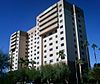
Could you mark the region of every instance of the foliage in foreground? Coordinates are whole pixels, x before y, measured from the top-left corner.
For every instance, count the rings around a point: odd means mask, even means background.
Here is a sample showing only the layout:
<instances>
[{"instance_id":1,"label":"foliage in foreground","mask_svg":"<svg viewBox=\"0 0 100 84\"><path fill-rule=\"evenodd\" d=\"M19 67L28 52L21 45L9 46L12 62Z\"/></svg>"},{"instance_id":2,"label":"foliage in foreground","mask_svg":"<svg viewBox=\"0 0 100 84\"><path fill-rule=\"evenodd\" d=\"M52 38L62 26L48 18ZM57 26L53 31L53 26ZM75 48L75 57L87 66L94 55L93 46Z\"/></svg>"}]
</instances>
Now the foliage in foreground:
<instances>
[{"instance_id":1,"label":"foliage in foreground","mask_svg":"<svg viewBox=\"0 0 100 84\"><path fill-rule=\"evenodd\" d=\"M0 82L2 82L2 84L16 84L16 82L22 82L20 83L24 84L24 82L34 81L35 83L39 84L44 83L48 84L53 83L57 83L57 82L61 83L66 82L67 84L69 77L68 79L70 72L69 74L69 69L67 65L64 63L56 63L58 64L50 65L50 64L40 67L41 68L37 70L33 68L31 69L27 68L23 68L15 71L11 71L5 75L1 81Z\"/></svg>"}]
</instances>

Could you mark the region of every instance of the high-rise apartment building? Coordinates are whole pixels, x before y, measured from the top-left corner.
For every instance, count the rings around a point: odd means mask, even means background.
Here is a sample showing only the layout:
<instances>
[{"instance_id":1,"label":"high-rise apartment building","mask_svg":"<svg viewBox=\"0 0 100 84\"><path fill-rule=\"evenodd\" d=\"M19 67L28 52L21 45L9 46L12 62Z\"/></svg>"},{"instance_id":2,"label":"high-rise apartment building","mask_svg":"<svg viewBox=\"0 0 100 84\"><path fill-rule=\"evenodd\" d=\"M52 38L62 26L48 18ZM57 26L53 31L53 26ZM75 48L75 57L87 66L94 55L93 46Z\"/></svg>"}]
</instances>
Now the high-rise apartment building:
<instances>
[{"instance_id":1,"label":"high-rise apartment building","mask_svg":"<svg viewBox=\"0 0 100 84\"><path fill-rule=\"evenodd\" d=\"M33 67L38 68L42 65L49 64L49 63L52 64L60 62L61 60L67 64L68 64L70 69L71 69L71 73L73 77L70 77L72 81L76 81L76 71L77 73L78 71L77 75L79 79L83 73L83 69L88 65L90 65L90 63L88 51L89 50L84 47L83 46L84 42L87 38L86 34L84 18L83 10L78 7L67 2L63 0L60 0L60 1L56 3L43 12L39 15L37 16L36 21L36 26L28 31L27 32L19 31L12 34L10 38L10 47L9 52L12 59L13 69L11 70L16 70L19 68L20 68L18 61L20 57L27 58L31 61L33 60L37 63L33 65L35 66ZM58 58L59 56L57 53L62 50L64 50L65 55L66 55L64 59ZM79 66L76 64L76 57L78 61L80 59L86 63L81 66ZM77 71L76 70L76 66L78 66L77 69ZM30 63L29 66L32 66Z\"/></svg>"}]
</instances>

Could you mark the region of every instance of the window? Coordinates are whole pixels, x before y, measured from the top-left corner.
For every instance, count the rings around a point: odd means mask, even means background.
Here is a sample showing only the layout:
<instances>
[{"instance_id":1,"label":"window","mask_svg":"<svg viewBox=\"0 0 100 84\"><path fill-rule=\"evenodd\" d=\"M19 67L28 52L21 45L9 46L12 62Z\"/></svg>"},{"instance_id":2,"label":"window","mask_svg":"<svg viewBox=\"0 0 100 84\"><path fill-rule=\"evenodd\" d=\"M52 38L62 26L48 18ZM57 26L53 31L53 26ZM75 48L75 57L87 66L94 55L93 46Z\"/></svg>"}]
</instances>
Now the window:
<instances>
[{"instance_id":1,"label":"window","mask_svg":"<svg viewBox=\"0 0 100 84\"><path fill-rule=\"evenodd\" d=\"M58 41L55 42L58 43Z\"/></svg>"},{"instance_id":2,"label":"window","mask_svg":"<svg viewBox=\"0 0 100 84\"><path fill-rule=\"evenodd\" d=\"M39 41L36 43L39 44Z\"/></svg>"},{"instance_id":3,"label":"window","mask_svg":"<svg viewBox=\"0 0 100 84\"><path fill-rule=\"evenodd\" d=\"M63 10L61 9L58 11L61 12Z\"/></svg>"},{"instance_id":4,"label":"window","mask_svg":"<svg viewBox=\"0 0 100 84\"><path fill-rule=\"evenodd\" d=\"M39 39L39 37L36 38Z\"/></svg>"},{"instance_id":5,"label":"window","mask_svg":"<svg viewBox=\"0 0 100 84\"><path fill-rule=\"evenodd\" d=\"M81 25L78 26L81 27Z\"/></svg>"},{"instance_id":6,"label":"window","mask_svg":"<svg viewBox=\"0 0 100 84\"><path fill-rule=\"evenodd\" d=\"M75 33L72 35L75 36Z\"/></svg>"},{"instance_id":7,"label":"window","mask_svg":"<svg viewBox=\"0 0 100 84\"><path fill-rule=\"evenodd\" d=\"M59 16L62 17L62 14Z\"/></svg>"},{"instance_id":8,"label":"window","mask_svg":"<svg viewBox=\"0 0 100 84\"><path fill-rule=\"evenodd\" d=\"M74 17L72 17L72 20L74 20Z\"/></svg>"},{"instance_id":9,"label":"window","mask_svg":"<svg viewBox=\"0 0 100 84\"><path fill-rule=\"evenodd\" d=\"M57 61L59 61L58 57L56 60Z\"/></svg>"},{"instance_id":10,"label":"window","mask_svg":"<svg viewBox=\"0 0 100 84\"><path fill-rule=\"evenodd\" d=\"M36 34L35 35L36 37Z\"/></svg>"},{"instance_id":11,"label":"window","mask_svg":"<svg viewBox=\"0 0 100 84\"><path fill-rule=\"evenodd\" d=\"M33 36L30 37L33 38Z\"/></svg>"},{"instance_id":12,"label":"window","mask_svg":"<svg viewBox=\"0 0 100 84\"><path fill-rule=\"evenodd\" d=\"M77 54L77 51L75 51L75 54Z\"/></svg>"},{"instance_id":13,"label":"window","mask_svg":"<svg viewBox=\"0 0 100 84\"><path fill-rule=\"evenodd\" d=\"M64 46L64 43L62 43L61 46Z\"/></svg>"},{"instance_id":14,"label":"window","mask_svg":"<svg viewBox=\"0 0 100 84\"><path fill-rule=\"evenodd\" d=\"M51 38L48 39L51 40L52 40L52 36Z\"/></svg>"},{"instance_id":15,"label":"window","mask_svg":"<svg viewBox=\"0 0 100 84\"><path fill-rule=\"evenodd\" d=\"M36 55L36 53L33 54Z\"/></svg>"},{"instance_id":16,"label":"window","mask_svg":"<svg viewBox=\"0 0 100 84\"><path fill-rule=\"evenodd\" d=\"M58 30L55 30L55 34L57 31Z\"/></svg>"},{"instance_id":17,"label":"window","mask_svg":"<svg viewBox=\"0 0 100 84\"><path fill-rule=\"evenodd\" d=\"M48 61L44 61L45 65L47 62Z\"/></svg>"},{"instance_id":18,"label":"window","mask_svg":"<svg viewBox=\"0 0 100 84\"><path fill-rule=\"evenodd\" d=\"M82 55L84 55L84 52L82 52Z\"/></svg>"},{"instance_id":19,"label":"window","mask_svg":"<svg viewBox=\"0 0 100 84\"><path fill-rule=\"evenodd\" d=\"M52 43L49 44L50 46L54 44Z\"/></svg>"},{"instance_id":20,"label":"window","mask_svg":"<svg viewBox=\"0 0 100 84\"><path fill-rule=\"evenodd\" d=\"M78 21L79 22L80 22L79 18Z\"/></svg>"},{"instance_id":21,"label":"window","mask_svg":"<svg viewBox=\"0 0 100 84\"><path fill-rule=\"evenodd\" d=\"M58 46L55 48L58 49Z\"/></svg>"},{"instance_id":22,"label":"window","mask_svg":"<svg viewBox=\"0 0 100 84\"><path fill-rule=\"evenodd\" d=\"M32 39L31 41L33 41Z\"/></svg>"},{"instance_id":23,"label":"window","mask_svg":"<svg viewBox=\"0 0 100 84\"><path fill-rule=\"evenodd\" d=\"M74 23L72 23L73 25L74 27Z\"/></svg>"},{"instance_id":24,"label":"window","mask_svg":"<svg viewBox=\"0 0 100 84\"><path fill-rule=\"evenodd\" d=\"M55 37L57 38L59 36L56 35Z\"/></svg>"},{"instance_id":25,"label":"window","mask_svg":"<svg viewBox=\"0 0 100 84\"><path fill-rule=\"evenodd\" d=\"M82 33L82 30L79 30L80 33Z\"/></svg>"},{"instance_id":26,"label":"window","mask_svg":"<svg viewBox=\"0 0 100 84\"><path fill-rule=\"evenodd\" d=\"M39 59L39 57L36 58Z\"/></svg>"},{"instance_id":27,"label":"window","mask_svg":"<svg viewBox=\"0 0 100 84\"><path fill-rule=\"evenodd\" d=\"M46 47L46 45L43 46Z\"/></svg>"},{"instance_id":28,"label":"window","mask_svg":"<svg viewBox=\"0 0 100 84\"><path fill-rule=\"evenodd\" d=\"M52 51L53 49L54 48L50 48L49 51Z\"/></svg>"},{"instance_id":29,"label":"window","mask_svg":"<svg viewBox=\"0 0 100 84\"><path fill-rule=\"evenodd\" d=\"M44 58L48 57L46 56L45 54Z\"/></svg>"},{"instance_id":30,"label":"window","mask_svg":"<svg viewBox=\"0 0 100 84\"><path fill-rule=\"evenodd\" d=\"M75 48L78 48L76 47L78 46L74 45Z\"/></svg>"},{"instance_id":31,"label":"window","mask_svg":"<svg viewBox=\"0 0 100 84\"><path fill-rule=\"evenodd\" d=\"M51 33L48 34L51 35L52 35L52 31Z\"/></svg>"},{"instance_id":32,"label":"window","mask_svg":"<svg viewBox=\"0 0 100 84\"><path fill-rule=\"evenodd\" d=\"M30 33L33 34L33 32Z\"/></svg>"},{"instance_id":33,"label":"window","mask_svg":"<svg viewBox=\"0 0 100 84\"><path fill-rule=\"evenodd\" d=\"M46 36L47 35L44 35L44 39Z\"/></svg>"},{"instance_id":34,"label":"window","mask_svg":"<svg viewBox=\"0 0 100 84\"><path fill-rule=\"evenodd\" d=\"M46 42L46 40L43 41Z\"/></svg>"},{"instance_id":35,"label":"window","mask_svg":"<svg viewBox=\"0 0 100 84\"><path fill-rule=\"evenodd\" d=\"M58 6L61 7L63 5L61 4Z\"/></svg>"},{"instance_id":36,"label":"window","mask_svg":"<svg viewBox=\"0 0 100 84\"><path fill-rule=\"evenodd\" d=\"M39 49L39 46L36 48Z\"/></svg>"},{"instance_id":37,"label":"window","mask_svg":"<svg viewBox=\"0 0 100 84\"><path fill-rule=\"evenodd\" d=\"M61 24L60 29L63 28L63 24L62 26Z\"/></svg>"},{"instance_id":38,"label":"window","mask_svg":"<svg viewBox=\"0 0 100 84\"><path fill-rule=\"evenodd\" d=\"M36 57L33 58L36 59Z\"/></svg>"},{"instance_id":39,"label":"window","mask_svg":"<svg viewBox=\"0 0 100 84\"><path fill-rule=\"evenodd\" d=\"M83 46L81 46L81 49L83 49Z\"/></svg>"},{"instance_id":40,"label":"window","mask_svg":"<svg viewBox=\"0 0 100 84\"><path fill-rule=\"evenodd\" d=\"M54 61L52 60L50 60L50 63Z\"/></svg>"},{"instance_id":41,"label":"window","mask_svg":"<svg viewBox=\"0 0 100 84\"><path fill-rule=\"evenodd\" d=\"M39 64L39 62L36 63Z\"/></svg>"},{"instance_id":42,"label":"window","mask_svg":"<svg viewBox=\"0 0 100 84\"><path fill-rule=\"evenodd\" d=\"M60 34L63 34L63 31L61 31Z\"/></svg>"},{"instance_id":43,"label":"window","mask_svg":"<svg viewBox=\"0 0 100 84\"><path fill-rule=\"evenodd\" d=\"M60 22L61 24L63 20L60 20Z\"/></svg>"},{"instance_id":44,"label":"window","mask_svg":"<svg viewBox=\"0 0 100 84\"><path fill-rule=\"evenodd\" d=\"M79 17L80 17L79 13L78 16Z\"/></svg>"},{"instance_id":45,"label":"window","mask_svg":"<svg viewBox=\"0 0 100 84\"><path fill-rule=\"evenodd\" d=\"M73 31L75 31L75 28L73 28Z\"/></svg>"},{"instance_id":46,"label":"window","mask_svg":"<svg viewBox=\"0 0 100 84\"><path fill-rule=\"evenodd\" d=\"M64 37L62 37L61 40L64 40Z\"/></svg>"},{"instance_id":47,"label":"window","mask_svg":"<svg viewBox=\"0 0 100 84\"><path fill-rule=\"evenodd\" d=\"M33 48L32 46L31 49Z\"/></svg>"},{"instance_id":48,"label":"window","mask_svg":"<svg viewBox=\"0 0 100 84\"><path fill-rule=\"evenodd\" d=\"M74 39L74 42L76 42L76 39Z\"/></svg>"},{"instance_id":49,"label":"window","mask_svg":"<svg viewBox=\"0 0 100 84\"><path fill-rule=\"evenodd\" d=\"M52 55L54 54L50 54L50 57L54 56Z\"/></svg>"},{"instance_id":50,"label":"window","mask_svg":"<svg viewBox=\"0 0 100 84\"><path fill-rule=\"evenodd\" d=\"M80 35L80 38L82 38L82 35Z\"/></svg>"},{"instance_id":51,"label":"window","mask_svg":"<svg viewBox=\"0 0 100 84\"><path fill-rule=\"evenodd\" d=\"M48 51L44 50L45 53Z\"/></svg>"},{"instance_id":52,"label":"window","mask_svg":"<svg viewBox=\"0 0 100 84\"><path fill-rule=\"evenodd\" d=\"M36 49L33 50L36 51Z\"/></svg>"},{"instance_id":53,"label":"window","mask_svg":"<svg viewBox=\"0 0 100 84\"><path fill-rule=\"evenodd\" d=\"M36 53L39 54L39 51Z\"/></svg>"},{"instance_id":54,"label":"window","mask_svg":"<svg viewBox=\"0 0 100 84\"><path fill-rule=\"evenodd\" d=\"M82 39L81 41L80 41L82 45L83 43Z\"/></svg>"}]
</instances>

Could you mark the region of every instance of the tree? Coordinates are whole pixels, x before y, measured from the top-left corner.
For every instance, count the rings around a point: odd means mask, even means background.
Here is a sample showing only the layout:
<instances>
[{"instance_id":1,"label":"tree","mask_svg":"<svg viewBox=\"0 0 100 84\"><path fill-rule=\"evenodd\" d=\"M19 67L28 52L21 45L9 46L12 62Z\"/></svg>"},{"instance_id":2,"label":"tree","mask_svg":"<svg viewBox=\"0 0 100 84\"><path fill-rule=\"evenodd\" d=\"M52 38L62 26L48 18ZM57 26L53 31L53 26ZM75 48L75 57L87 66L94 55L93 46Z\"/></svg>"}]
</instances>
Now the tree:
<instances>
[{"instance_id":1,"label":"tree","mask_svg":"<svg viewBox=\"0 0 100 84\"><path fill-rule=\"evenodd\" d=\"M95 66L91 72L91 75L93 79L97 81L97 84L99 84L100 78L100 67L96 66Z\"/></svg>"},{"instance_id":2,"label":"tree","mask_svg":"<svg viewBox=\"0 0 100 84\"><path fill-rule=\"evenodd\" d=\"M82 59L78 59L76 56L75 63L76 74L77 84L78 84L78 80L79 82L78 77L78 68L79 66L80 74L80 79L82 84L83 82L82 74L81 67L81 66L83 63Z\"/></svg>"},{"instance_id":3,"label":"tree","mask_svg":"<svg viewBox=\"0 0 100 84\"><path fill-rule=\"evenodd\" d=\"M56 82L57 83L62 82L59 84L64 83L68 84L70 72L68 67L65 63L61 62L53 65L55 71L54 78Z\"/></svg>"},{"instance_id":4,"label":"tree","mask_svg":"<svg viewBox=\"0 0 100 84\"><path fill-rule=\"evenodd\" d=\"M10 60L7 54L4 54L1 50L0 55L0 73L4 72L2 71L8 68L10 64Z\"/></svg>"},{"instance_id":5,"label":"tree","mask_svg":"<svg viewBox=\"0 0 100 84\"><path fill-rule=\"evenodd\" d=\"M41 80L41 77L40 70L37 70L33 68L30 70L31 69L27 69L26 73L28 76L28 81L33 81L37 83L38 84L40 84Z\"/></svg>"},{"instance_id":6,"label":"tree","mask_svg":"<svg viewBox=\"0 0 100 84\"><path fill-rule=\"evenodd\" d=\"M41 74L42 82L46 82L47 84L51 84L50 83L54 78L54 73L55 73L52 65L48 64L49 65L42 66L41 69Z\"/></svg>"},{"instance_id":7,"label":"tree","mask_svg":"<svg viewBox=\"0 0 100 84\"><path fill-rule=\"evenodd\" d=\"M25 60L23 58L19 58L19 61L18 62L21 69L23 66L24 63L25 65Z\"/></svg>"},{"instance_id":8,"label":"tree","mask_svg":"<svg viewBox=\"0 0 100 84\"><path fill-rule=\"evenodd\" d=\"M89 45L88 40L85 40L83 44L84 49L85 47L87 59L89 62L88 53L88 47ZM88 62L88 69L90 65Z\"/></svg>"},{"instance_id":9,"label":"tree","mask_svg":"<svg viewBox=\"0 0 100 84\"><path fill-rule=\"evenodd\" d=\"M97 65L97 61L96 52L97 45L93 43L92 46L94 53L95 61Z\"/></svg>"},{"instance_id":10,"label":"tree","mask_svg":"<svg viewBox=\"0 0 100 84\"><path fill-rule=\"evenodd\" d=\"M37 63L33 60L28 63L32 64L32 67L30 68L34 68L34 64L35 64Z\"/></svg>"},{"instance_id":11,"label":"tree","mask_svg":"<svg viewBox=\"0 0 100 84\"><path fill-rule=\"evenodd\" d=\"M57 53L59 56L59 58L64 59L65 59L66 54L65 56L64 51L65 50L61 50Z\"/></svg>"}]
</instances>

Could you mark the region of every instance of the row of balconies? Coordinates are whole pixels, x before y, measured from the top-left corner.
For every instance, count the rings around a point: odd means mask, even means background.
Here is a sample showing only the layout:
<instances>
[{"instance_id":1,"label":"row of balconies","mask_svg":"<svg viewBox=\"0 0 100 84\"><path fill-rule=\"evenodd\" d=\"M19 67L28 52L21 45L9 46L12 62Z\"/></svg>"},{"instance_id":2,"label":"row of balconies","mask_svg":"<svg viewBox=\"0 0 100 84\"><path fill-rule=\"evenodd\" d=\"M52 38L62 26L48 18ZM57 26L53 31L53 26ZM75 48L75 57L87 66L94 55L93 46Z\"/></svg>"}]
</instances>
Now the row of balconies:
<instances>
[{"instance_id":1,"label":"row of balconies","mask_svg":"<svg viewBox=\"0 0 100 84\"><path fill-rule=\"evenodd\" d=\"M59 15L56 13L51 16L47 18L41 22L39 22L39 26L41 26L50 21L57 17Z\"/></svg>"},{"instance_id":2,"label":"row of balconies","mask_svg":"<svg viewBox=\"0 0 100 84\"><path fill-rule=\"evenodd\" d=\"M41 22L50 16L54 13L58 11L57 5L56 7L53 7L55 8L45 14L40 18L39 17L39 22Z\"/></svg>"}]
</instances>

